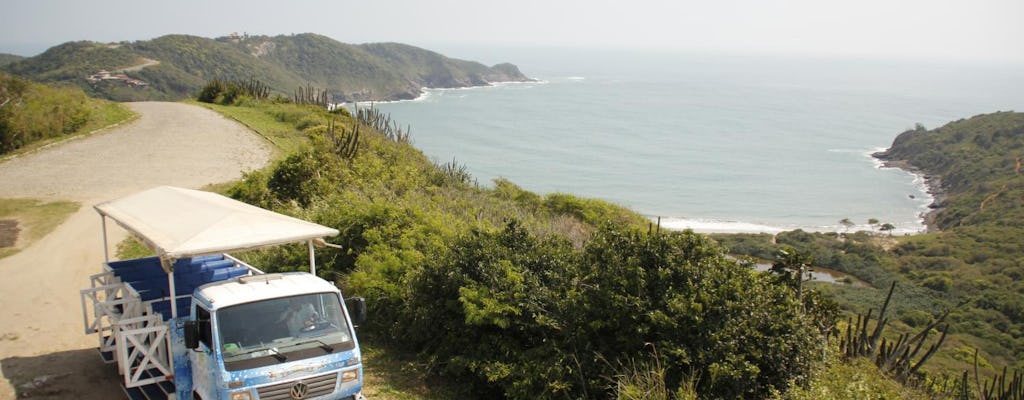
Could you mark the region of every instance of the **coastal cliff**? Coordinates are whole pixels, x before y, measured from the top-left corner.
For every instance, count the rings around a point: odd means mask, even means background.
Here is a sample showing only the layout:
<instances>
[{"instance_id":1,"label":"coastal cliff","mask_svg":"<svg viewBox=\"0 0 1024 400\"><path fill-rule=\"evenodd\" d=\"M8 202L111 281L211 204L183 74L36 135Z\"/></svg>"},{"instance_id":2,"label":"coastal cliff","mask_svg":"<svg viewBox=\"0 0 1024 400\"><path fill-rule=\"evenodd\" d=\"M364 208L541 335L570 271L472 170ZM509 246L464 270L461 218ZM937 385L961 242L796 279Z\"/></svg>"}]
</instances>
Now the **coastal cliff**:
<instances>
[{"instance_id":1,"label":"coastal cliff","mask_svg":"<svg viewBox=\"0 0 1024 400\"><path fill-rule=\"evenodd\" d=\"M1024 113L1010 112L997 112L959 120L929 131L920 125L897 136L890 148L874 155L889 166L905 169L922 175L927 179L930 192L936 197L929 218L934 228L945 230L958 226L987 224L1010 218L1024 218L1024 179L1021 175L1020 158L1024 149Z\"/></svg>"},{"instance_id":2,"label":"coastal cliff","mask_svg":"<svg viewBox=\"0 0 1024 400\"><path fill-rule=\"evenodd\" d=\"M70 42L55 46L37 56L12 60L0 70L41 82L79 85L90 95L120 101L153 100L178 100L193 96L209 79L246 80L254 78L268 85L272 91L289 97L299 87L311 86L327 91L333 102L402 100L418 97L423 88L452 88L487 85L491 83L530 80L514 65L505 63L489 67L477 62L449 58L436 52L398 43L346 44L322 35L306 33L297 35L255 36L234 34L214 39L185 35L169 35L150 40L118 43Z\"/></svg>"}]
</instances>

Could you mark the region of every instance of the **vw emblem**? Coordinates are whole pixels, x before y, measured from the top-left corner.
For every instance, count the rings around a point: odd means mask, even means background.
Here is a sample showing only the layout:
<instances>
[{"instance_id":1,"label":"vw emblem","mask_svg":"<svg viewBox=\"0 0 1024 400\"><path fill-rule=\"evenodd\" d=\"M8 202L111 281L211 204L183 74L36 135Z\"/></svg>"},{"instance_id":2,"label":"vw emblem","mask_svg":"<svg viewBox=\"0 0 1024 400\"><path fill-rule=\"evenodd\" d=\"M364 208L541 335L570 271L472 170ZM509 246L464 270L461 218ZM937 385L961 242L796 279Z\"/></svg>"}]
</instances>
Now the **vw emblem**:
<instances>
[{"instance_id":1,"label":"vw emblem","mask_svg":"<svg viewBox=\"0 0 1024 400\"><path fill-rule=\"evenodd\" d=\"M290 393L292 399L299 400L303 399L306 397L308 389L307 385L301 382L298 382L291 388Z\"/></svg>"}]
</instances>

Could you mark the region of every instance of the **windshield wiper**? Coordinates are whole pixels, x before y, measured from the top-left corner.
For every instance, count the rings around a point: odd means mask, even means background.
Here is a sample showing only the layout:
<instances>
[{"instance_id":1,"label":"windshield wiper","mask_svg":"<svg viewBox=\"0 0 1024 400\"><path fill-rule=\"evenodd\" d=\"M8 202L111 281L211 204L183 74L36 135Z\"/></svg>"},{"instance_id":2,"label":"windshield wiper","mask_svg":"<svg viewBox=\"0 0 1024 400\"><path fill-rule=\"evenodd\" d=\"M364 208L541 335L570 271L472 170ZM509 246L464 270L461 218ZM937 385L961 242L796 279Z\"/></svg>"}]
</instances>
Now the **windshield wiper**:
<instances>
[{"instance_id":1,"label":"windshield wiper","mask_svg":"<svg viewBox=\"0 0 1024 400\"><path fill-rule=\"evenodd\" d=\"M287 357L282 354L275 348L268 348L268 349L271 353L278 361L284 363L287 359Z\"/></svg>"},{"instance_id":2,"label":"windshield wiper","mask_svg":"<svg viewBox=\"0 0 1024 400\"><path fill-rule=\"evenodd\" d=\"M287 357L280 353L277 349L272 347L266 348L261 348L238 354L238 356L241 356L263 351L268 351L270 354L272 356L280 362L282 363L286 361Z\"/></svg>"},{"instance_id":3,"label":"windshield wiper","mask_svg":"<svg viewBox=\"0 0 1024 400\"><path fill-rule=\"evenodd\" d=\"M329 345L322 341L318 339L313 339L294 343L281 347L291 347L296 346L313 343L318 343L318 347L322 349L328 353L333 353L335 349L333 346Z\"/></svg>"}]
</instances>

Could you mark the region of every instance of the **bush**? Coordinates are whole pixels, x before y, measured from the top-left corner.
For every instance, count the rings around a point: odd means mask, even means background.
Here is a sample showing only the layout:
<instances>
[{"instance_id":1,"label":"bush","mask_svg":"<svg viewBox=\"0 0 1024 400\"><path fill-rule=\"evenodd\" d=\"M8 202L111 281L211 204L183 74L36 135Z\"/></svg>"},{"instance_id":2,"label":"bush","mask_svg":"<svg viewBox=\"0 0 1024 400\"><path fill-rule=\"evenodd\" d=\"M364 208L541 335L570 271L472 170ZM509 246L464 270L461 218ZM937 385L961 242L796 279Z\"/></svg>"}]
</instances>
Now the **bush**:
<instances>
[{"instance_id":1,"label":"bush","mask_svg":"<svg viewBox=\"0 0 1024 400\"><path fill-rule=\"evenodd\" d=\"M696 391L708 397L764 397L773 390L783 390L809 373L821 349L813 324L804 315L792 291L732 261L704 237L692 233L644 234L607 227L598 230L582 252L563 239L539 240L515 222L498 232L474 231L453 243L449 256L427 261L423 268L412 268L403 276L393 276L390 311L385 319L391 326L378 327L395 343L420 352L429 364L440 365L444 373L461 381L474 382L479 389L511 398L577 397L611 392L606 377L616 374L612 367L646 352L651 343L662 352L669 388L679 388L687 371L703 371Z\"/></svg>"},{"instance_id":2,"label":"bush","mask_svg":"<svg viewBox=\"0 0 1024 400\"><path fill-rule=\"evenodd\" d=\"M56 88L34 83L0 73L0 114L0 154L12 151L33 143L62 136L76 132L88 123L94 116L93 109L97 101L88 98L82 90L77 88Z\"/></svg>"},{"instance_id":3,"label":"bush","mask_svg":"<svg viewBox=\"0 0 1024 400\"><path fill-rule=\"evenodd\" d=\"M247 82L235 80L231 81L224 81L217 78L206 83L200 90L196 97L198 101L206 103L213 103L223 105L241 105L244 103L250 103L255 99L262 100L268 98L269 94L269 89L263 84L257 80L252 79Z\"/></svg>"}]
</instances>

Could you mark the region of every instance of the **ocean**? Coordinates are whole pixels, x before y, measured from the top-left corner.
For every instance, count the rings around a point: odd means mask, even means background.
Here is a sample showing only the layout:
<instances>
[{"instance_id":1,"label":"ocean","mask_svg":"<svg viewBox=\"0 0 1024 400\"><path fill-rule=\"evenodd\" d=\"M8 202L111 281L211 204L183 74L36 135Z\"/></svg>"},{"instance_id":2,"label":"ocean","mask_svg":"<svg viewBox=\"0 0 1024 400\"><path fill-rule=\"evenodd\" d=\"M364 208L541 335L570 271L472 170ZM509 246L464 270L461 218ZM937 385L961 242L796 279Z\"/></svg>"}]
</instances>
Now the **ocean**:
<instances>
[{"instance_id":1,"label":"ocean","mask_svg":"<svg viewBox=\"0 0 1024 400\"><path fill-rule=\"evenodd\" d=\"M499 176L540 194L559 192L603 199L632 208L670 228L712 232L776 232L784 230L843 231L840 219L848 218L858 225L852 229L871 229L867 222L871 218L895 225L894 235L923 231L922 217L931 202L922 178L898 169L884 168L870 154L887 148L898 134L920 123L930 129L958 119L1001 110L1024 110L1024 68L943 63L604 50L499 48L441 50L448 56L487 63L512 62L537 82L500 84L470 89L426 90L418 100L374 104L403 125L411 125L413 144L438 162L455 161L464 165L483 186Z\"/></svg>"}]
</instances>

